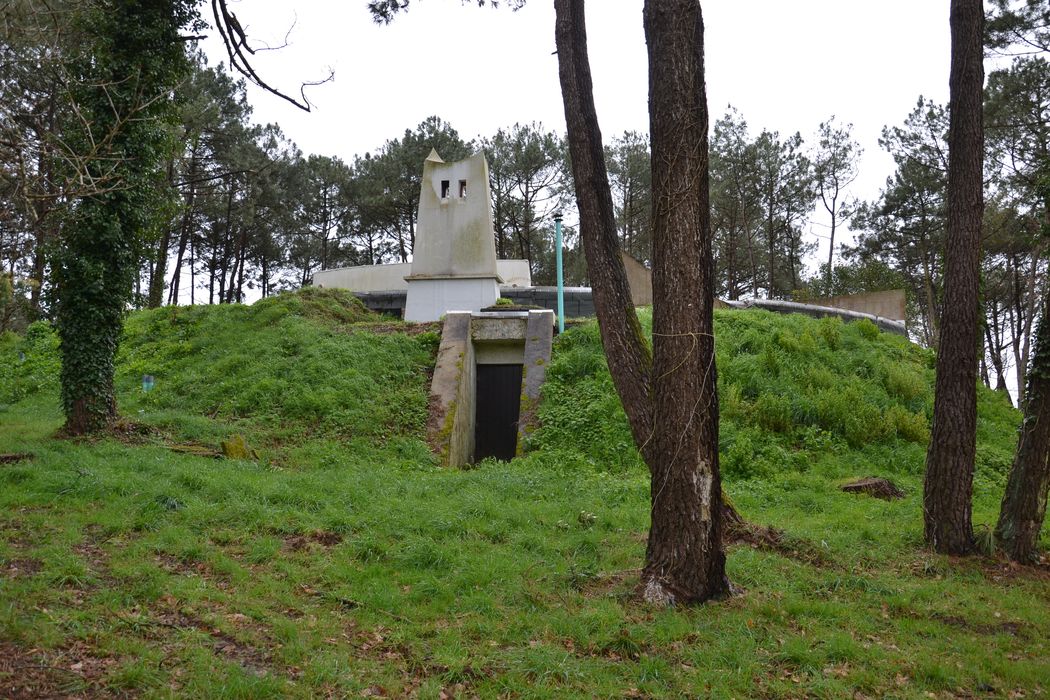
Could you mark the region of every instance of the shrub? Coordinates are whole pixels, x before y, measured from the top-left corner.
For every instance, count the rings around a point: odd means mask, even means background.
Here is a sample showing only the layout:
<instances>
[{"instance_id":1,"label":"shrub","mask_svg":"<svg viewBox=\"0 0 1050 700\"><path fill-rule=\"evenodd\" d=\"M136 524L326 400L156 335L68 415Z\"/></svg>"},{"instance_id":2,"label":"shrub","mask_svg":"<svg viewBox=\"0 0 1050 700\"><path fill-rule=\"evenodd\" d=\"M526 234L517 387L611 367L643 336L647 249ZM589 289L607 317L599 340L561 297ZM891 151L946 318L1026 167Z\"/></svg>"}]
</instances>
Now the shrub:
<instances>
[{"instance_id":1,"label":"shrub","mask_svg":"<svg viewBox=\"0 0 1050 700\"><path fill-rule=\"evenodd\" d=\"M787 433L791 431L794 424L792 418L792 409L790 400L783 396L766 393L761 395L754 405L754 412L758 425L767 430L780 433Z\"/></svg>"},{"instance_id":2,"label":"shrub","mask_svg":"<svg viewBox=\"0 0 1050 700\"><path fill-rule=\"evenodd\" d=\"M880 333L879 328L870 320L865 318L854 322L853 323L863 338L870 341L878 338Z\"/></svg>"},{"instance_id":3,"label":"shrub","mask_svg":"<svg viewBox=\"0 0 1050 700\"><path fill-rule=\"evenodd\" d=\"M885 417L888 431L909 442L913 442L924 445L929 442L929 425L925 415L913 413L898 405L893 405L886 410Z\"/></svg>"}]
</instances>

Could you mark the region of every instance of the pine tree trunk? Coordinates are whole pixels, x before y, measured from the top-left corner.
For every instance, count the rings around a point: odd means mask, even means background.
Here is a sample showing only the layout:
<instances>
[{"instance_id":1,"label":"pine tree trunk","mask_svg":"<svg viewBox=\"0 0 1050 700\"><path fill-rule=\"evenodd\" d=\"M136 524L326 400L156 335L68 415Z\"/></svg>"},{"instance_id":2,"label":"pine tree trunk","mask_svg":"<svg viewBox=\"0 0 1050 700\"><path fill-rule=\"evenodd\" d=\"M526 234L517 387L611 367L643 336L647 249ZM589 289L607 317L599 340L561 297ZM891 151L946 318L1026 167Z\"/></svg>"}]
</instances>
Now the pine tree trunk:
<instances>
[{"instance_id":1,"label":"pine tree trunk","mask_svg":"<svg viewBox=\"0 0 1050 700\"><path fill-rule=\"evenodd\" d=\"M713 282L707 172L707 118L703 71L703 25L697 0L648 0L644 12L650 60L650 105L653 182L654 352L651 360L632 303L618 245L614 211L594 104L587 53L583 0L555 0L559 68L583 243L607 360L636 442L652 476L652 521L641 585L643 599L658 605L697 603L729 593L722 542L721 496L717 449L718 431L717 397L712 328Z\"/></svg>"},{"instance_id":2,"label":"pine tree trunk","mask_svg":"<svg viewBox=\"0 0 1050 700\"><path fill-rule=\"evenodd\" d=\"M652 371L653 435L646 457L652 476L652 521L641 583L646 601L667 604L700 602L729 593L722 539L722 512L718 446L719 423L713 327L713 254L709 204L708 119L704 73L703 21L698 0L646 0L644 12L649 61L649 93L653 196L653 367Z\"/></svg>"},{"instance_id":3,"label":"pine tree trunk","mask_svg":"<svg viewBox=\"0 0 1050 700\"><path fill-rule=\"evenodd\" d=\"M980 241L983 206L983 131L982 114L983 58L982 32L984 15L981 0L952 0L950 21L952 40L950 87L949 166L947 193L947 230L943 305L938 352L933 423L924 484L924 525L926 542L938 552L960 555L970 553L974 544L971 517L972 486L976 444L976 399L979 310L978 302Z\"/></svg>"},{"instance_id":4,"label":"pine tree trunk","mask_svg":"<svg viewBox=\"0 0 1050 700\"><path fill-rule=\"evenodd\" d=\"M651 435L651 413L649 380L652 360L633 306L626 274L620 254L613 203L609 186L602 141L595 108L587 50L583 0L556 0L556 44L558 51L559 75L566 116L567 136L573 170L575 190L580 219L580 236L583 244L603 346L616 388L628 418L636 445L646 445Z\"/></svg>"},{"instance_id":5,"label":"pine tree trunk","mask_svg":"<svg viewBox=\"0 0 1050 700\"><path fill-rule=\"evenodd\" d=\"M148 287L147 308L159 308L163 302L168 255L171 244L172 226L166 223L160 240L154 253L153 260L149 262L150 278ZM169 187L175 188L175 177L176 173L175 162L175 154L169 158L167 175Z\"/></svg>"},{"instance_id":6,"label":"pine tree trunk","mask_svg":"<svg viewBox=\"0 0 1050 700\"><path fill-rule=\"evenodd\" d=\"M1044 520L1050 483L1050 323L1044 306L1043 315L1037 327L1034 354L1025 401L1025 416L1021 427L1017 449L1010 472L995 533L998 543L1011 558L1021 563L1032 563L1038 559L1038 539Z\"/></svg>"}]
</instances>

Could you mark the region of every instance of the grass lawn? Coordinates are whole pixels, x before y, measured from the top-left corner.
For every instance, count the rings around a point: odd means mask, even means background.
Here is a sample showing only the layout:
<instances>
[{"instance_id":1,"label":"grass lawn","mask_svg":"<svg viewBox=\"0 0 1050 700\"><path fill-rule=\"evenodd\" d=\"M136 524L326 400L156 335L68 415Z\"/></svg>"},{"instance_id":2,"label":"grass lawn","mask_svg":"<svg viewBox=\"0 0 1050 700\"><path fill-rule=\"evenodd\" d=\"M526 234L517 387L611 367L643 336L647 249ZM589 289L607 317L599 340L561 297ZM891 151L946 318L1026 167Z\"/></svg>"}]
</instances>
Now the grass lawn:
<instances>
[{"instance_id":1,"label":"grass lawn","mask_svg":"<svg viewBox=\"0 0 1050 700\"><path fill-rule=\"evenodd\" d=\"M438 469L421 438L435 335L369 319L341 296L313 291L253 305L141 312L130 318L118 370L119 403L129 422L119 435L96 441L61 440L53 336L43 328L0 340L0 453L27 455L0 462L0 697L406 697L1043 697L1050 689L1050 568L1011 566L993 556L959 560L933 555L921 543L921 476L931 398L929 353L865 327L753 312L722 312L717 319L725 490L746 519L786 531L781 546L731 545L728 574L742 592L730 599L691 609L658 610L639 604L632 595L645 549L650 489L610 385L593 325L572 330L557 341L538 431L525 457L463 471ZM981 527L995 522L1018 416L999 396L983 391L973 520ZM843 481L871 474L889 477L908 493L903 500L887 501L840 492ZM234 434L243 435L258 457L242 461L203 455ZM145 395L137 383L142 373L156 375L156 389Z\"/></svg>"}]
</instances>

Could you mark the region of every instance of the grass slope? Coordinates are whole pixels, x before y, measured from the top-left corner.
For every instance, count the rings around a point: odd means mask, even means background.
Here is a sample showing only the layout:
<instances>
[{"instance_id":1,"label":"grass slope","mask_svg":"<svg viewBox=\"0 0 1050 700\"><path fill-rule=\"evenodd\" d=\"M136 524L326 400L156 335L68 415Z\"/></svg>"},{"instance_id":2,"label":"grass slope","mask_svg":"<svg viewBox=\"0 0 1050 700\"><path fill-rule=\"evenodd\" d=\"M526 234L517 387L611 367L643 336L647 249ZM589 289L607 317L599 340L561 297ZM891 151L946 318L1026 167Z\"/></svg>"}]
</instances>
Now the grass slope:
<instances>
[{"instance_id":1,"label":"grass slope","mask_svg":"<svg viewBox=\"0 0 1050 700\"><path fill-rule=\"evenodd\" d=\"M592 324L558 338L541 413L545 422L524 458L463 471L438 470L422 440L427 381L437 337L369 318L346 294L311 290L247 306L165 309L131 315L117 376L123 414L153 428L99 441L58 440L55 338L44 326L0 342L0 452L32 452L34 459L0 464L0 697L50 692L87 696L222 697L408 696L621 697L1038 697L1050 672L1050 581L1045 570L1015 569L994 560L954 561L921 548L921 474L931 397L930 354L864 325L728 311L717 318L724 465L728 492L748 518L784 528L792 539L777 552L735 545L729 555L730 574L745 594L693 610L654 610L634 604L630 594L643 555L648 513L648 480L629 439ZM993 522L1018 416L997 395L983 391L975 521ZM221 460L170 451L171 444L216 442L239 432L261 453L258 460ZM903 501L885 502L838 492L844 478L871 474L889 475L909 492ZM143 395L138 380L154 374L157 388Z\"/></svg>"}]
</instances>

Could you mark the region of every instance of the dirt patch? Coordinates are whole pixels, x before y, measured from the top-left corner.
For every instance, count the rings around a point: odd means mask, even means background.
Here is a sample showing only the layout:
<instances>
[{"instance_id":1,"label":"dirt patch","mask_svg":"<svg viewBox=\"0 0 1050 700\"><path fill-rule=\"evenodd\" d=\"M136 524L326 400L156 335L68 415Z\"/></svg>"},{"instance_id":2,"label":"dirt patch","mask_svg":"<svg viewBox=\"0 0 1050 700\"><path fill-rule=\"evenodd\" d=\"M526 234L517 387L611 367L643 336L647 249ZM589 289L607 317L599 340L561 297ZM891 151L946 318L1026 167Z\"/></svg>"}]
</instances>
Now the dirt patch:
<instances>
[{"instance_id":1,"label":"dirt patch","mask_svg":"<svg viewBox=\"0 0 1050 700\"><path fill-rule=\"evenodd\" d=\"M748 546L758 550L771 552L812 565L824 568L834 568L834 562L829 559L824 552L810 542L789 536L784 531L768 526L759 525L745 521L731 505L723 504L723 519L725 544L736 544Z\"/></svg>"},{"instance_id":2,"label":"dirt patch","mask_svg":"<svg viewBox=\"0 0 1050 700\"><path fill-rule=\"evenodd\" d=\"M1032 580L1046 583L1050 583L1050 557L1042 555L1037 563L1026 565L1011 561L1001 554L995 557L969 558L950 558L952 566L969 566L976 565L985 578L996 583L1010 583L1016 581Z\"/></svg>"},{"instance_id":3,"label":"dirt patch","mask_svg":"<svg viewBox=\"0 0 1050 700\"><path fill-rule=\"evenodd\" d=\"M610 597L625 599L633 596L642 570L640 568L606 573L600 573L589 578L580 588L581 593L587 598Z\"/></svg>"},{"instance_id":4,"label":"dirt patch","mask_svg":"<svg viewBox=\"0 0 1050 700\"><path fill-rule=\"evenodd\" d=\"M900 499L905 497L906 493L890 481L886 479L878 477L866 477L843 485L839 488L843 491L849 493L865 493L873 497L885 500L893 500Z\"/></svg>"},{"instance_id":5,"label":"dirt patch","mask_svg":"<svg viewBox=\"0 0 1050 700\"><path fill-rule=\"evenodd\" d=\"M181 444L168 444L167 448L172 451L182 454L217 459L223 456L221 452L212 447L196 443L185 443Z\"/></svg>"},{"instance_id":6,"label":"dirt patch","mask_svg":"<svg viewBox=\"0 0 1050 700\"><path fill-rule=\"evenodd\" d=\"M62 698L73 699L107 697L114 695L104 688L103 679L110 669L119 663L119 659L112 657L96 657L84 643L78 642L66 647L52 650L30 649L8 642L0 642L0 697L12 700L23 700L45 698Z\"/></svg>"},{"instance_id":7,"label":"dirt patch","mask_svg":"<svg viewBox=\"0 0 1050 700\"><path fill-rule=\"evenodd\" d=\"M344 540L341 534L329 531L318 530L309 533L286 536L283 541L286 549L292 551L301 551L310 548L313 544L326 549L339 544Z\"/></svg>"},{"instance_id":8,"label":"dirt patch","mask_svg":"<svg viewBox=\"0 0 1050 700\"><path fill-rule=\"evenodd\" d=\"M1006 621L991 623L985 623L973 622L959 616L935 613L930 615L930 619L952 627L965 630L983 635L989 635L1006 634L1012 636L1022 636L1024 629L1024 625L1018 622Z\"/></svg>"},{"instance_id":9,"label":"dirt patch","mask_svg":"<svg viewBox=\"0 0 1050 700\"><path fill-rule=\"evenodd\" d=\"M15 558L7 561L0 568L0 578L5 578L12 579L22 577L29 577L34 575L40 571L43 567L42 563L36 559L26 558Z\"/></svg>"},{"instance_id":10,"label":"dirt patch","mask_svg":"<svg viewBox=\"0 0 1050 700\"><path fill-rule=\"evenodd\" d=\"M28 453L0 453L0 465L8 465L35 459L35 455Z\"/></svg>"},{"instance_id":11,"label":"dirt patch","mask_svg":"<svg viewBox=\"0 0 1050 700\"><path fill-rule=\"evenodd\" d=\"M152 426L120 417L110 423L105 429L86 435L73 435L64 427L60 428L54 435L55 439L94 444L105 439L114 439L128 445L140 445L152 443L157 436L164 435L160 430Z\"/></svg>"},{"instance_id":12,"label":"dirt patch","mask_svg":"<svg viewBox=\"0 0 1050 700\"><path fill-rule=\"evenodd\" d=\"M384 323L380 322L372 323L358 323L348 330L352 332L357 331L364 331L377 334L389 334L398 333L413 336L428 332L432 332L440 334L442 329L442 322L438 321L433 322L411 323Z\"/></svg>"},{"instance_id":13,"label":"dirt patch","mask_svg":"<svg viewBox=\"0 0 1050 700\"><path fill-rule=\"evenodd\" d=\"M155 632L147 635L153 639L160 641L170 634L161 630L194 631L202 633L209 638L210 646L218 657L237 664L253 675L260 677L271 673L271 656L268 650L274 647L273 641L265 628L247 616L240 613L232 613L222 616L229 625L259 640L245 641L208 622L192 609L179 607L178 601L170 596L163 596L157 606L145 614L135 613L132 617L118 616L121 620L136 627L154 628Z\"/></svg>"},{"instance_id":14,"label":"dirt patch","mask_svg":"<svg viewBox=\"0 0 1050 700\"><path fill-rule=\"evenodd\" d=\"M986 620L982 621L973 621L959 615L936 612L927 614L919 610L905 609L900 611L899 616L910 619L934 621L955 629L981 635L994 635L1003 634L1015 637L1023 638L1027 637L1028 626L1021 622L1002 620L997 620L994 613L990 611ZM883 609L884 618L887 614L894 614L884 604Z\"/></svg>"},{"instance_id":15,"label":"dirt patch","mask_svg":"<svg viewBox=\"0 0 1050 700\"><path fill-rule=\"evenodd\" d=\"M86 562L93 575L104 585L114 584L116 580L111 573L109 565L109 554L101 545L109 539L104 537L101 528L94 526L88 526L85 539L73 547L73 552L80 558Z\"/></svg>"},{"instance_id":16,"label":"dirt patch","mask_svg":"<svg viewBox=\"0 0 1050 700\"><path fill-rule=\"evenodd\" d=\"M154 556L155 560L161 568L170 573L182 576L197 576L207 578L212 574L210 567L206 563L199 561L187 561L166 553L161 553Z\"/></svg>"}]
</instances>

